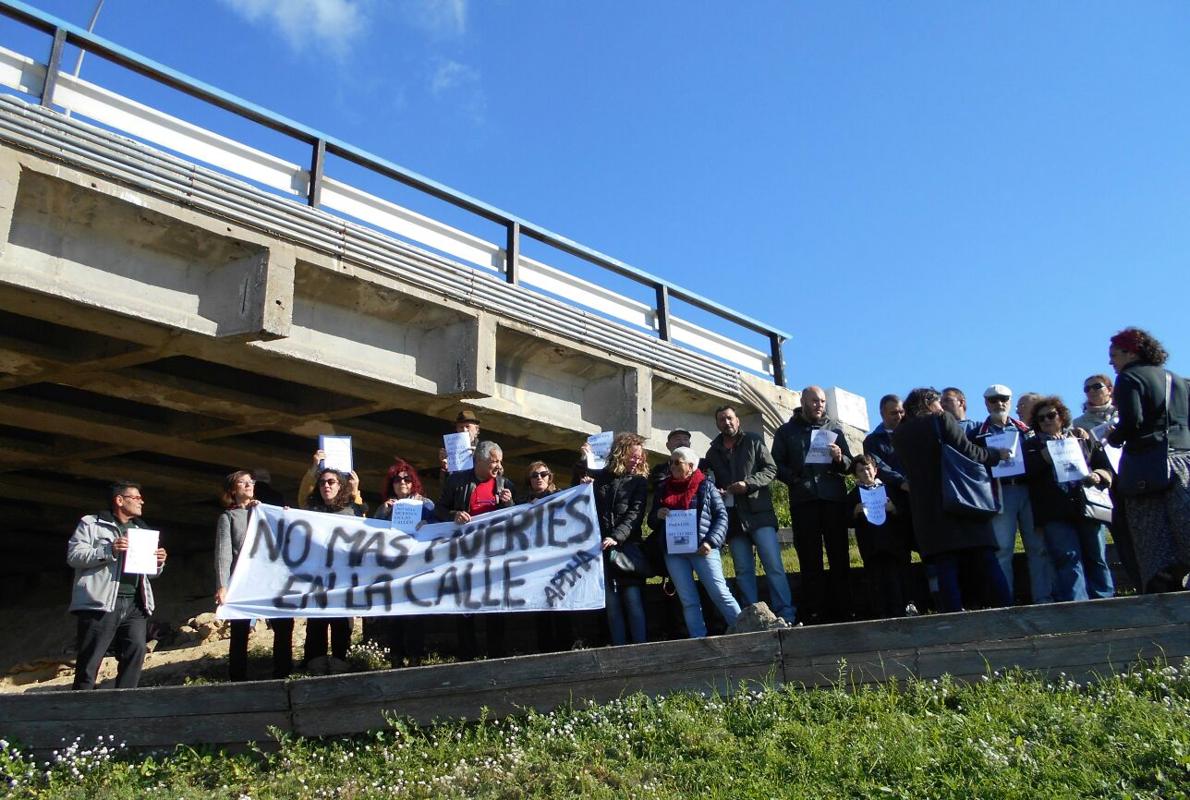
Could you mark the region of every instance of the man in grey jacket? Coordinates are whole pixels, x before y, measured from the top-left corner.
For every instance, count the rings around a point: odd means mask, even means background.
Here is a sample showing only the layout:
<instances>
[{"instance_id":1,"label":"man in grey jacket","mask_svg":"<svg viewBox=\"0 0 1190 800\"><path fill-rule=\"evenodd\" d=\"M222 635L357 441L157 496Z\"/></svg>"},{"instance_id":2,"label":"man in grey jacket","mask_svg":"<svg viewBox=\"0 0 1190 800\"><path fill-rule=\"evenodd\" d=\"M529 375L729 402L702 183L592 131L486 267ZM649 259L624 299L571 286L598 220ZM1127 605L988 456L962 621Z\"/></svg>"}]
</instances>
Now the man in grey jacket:
<instances>
[{"instance_id":1,"label":"man in grey jacket","mask_svg":"<svg viewBox=\"0 0 1190 800\"><path fill-rule=\"evenodd\" d=\"M123 481L112 484L110 492L111 510L82 517L68 543L67 562L75 571L70 611L77 617L77 651L74 689L93 689L103 657L114 640L118 665L116 688L134 688L138 685L146 649L147 622L154 609L154 599L148 576L124 572L125 557L129 547L128 529L148 527L140 520L144 499L140 485ZM156 549L157 575L161 572L167 556L165 548Z\"/></svg>"},{"instance_id":2,"label":"man in grey jacket","mask_svg":"<svg viewBox=\"0 0 1190 800\"><path fill-rule=\"evenodd\" d=\"M753 550L760 556L769 586L770 604L774 613L793 625L796 613L777 538L777 520L769 488L777 473L777 467L760 435L742 431L737 413L731 405L725 405L716 410L716 424L721 434L712 441L706 457L707 464L728 508L728 546L732 554L739 588L746 606L758 602L758 591Z\"/></svg>"}]
</instances>

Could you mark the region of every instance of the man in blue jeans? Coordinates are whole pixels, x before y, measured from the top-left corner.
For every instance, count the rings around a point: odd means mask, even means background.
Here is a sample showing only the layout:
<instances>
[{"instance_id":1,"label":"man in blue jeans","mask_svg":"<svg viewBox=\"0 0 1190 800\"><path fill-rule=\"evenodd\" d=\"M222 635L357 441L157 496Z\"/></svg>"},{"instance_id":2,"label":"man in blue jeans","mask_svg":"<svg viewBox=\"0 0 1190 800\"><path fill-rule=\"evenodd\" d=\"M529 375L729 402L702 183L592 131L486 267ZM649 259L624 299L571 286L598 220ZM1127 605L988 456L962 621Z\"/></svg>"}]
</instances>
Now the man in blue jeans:
<instances>
[{"instance_id":1,"label":"man in blue jeans","mask_svg":"<svg viewBox=\"0 0 1190 800\"><path fill-rule=\"evenodd\" d=\"M1014 593L1013 558L1018 528L1027 556L1032 603L1053 603L1054 568L1047 548L1041 536L1035 529L1026 475L999 478L1003 508L992 520L996 541L996 556L1006 579L1010 594ZM968 438L981 446L987 447L987 436L1013 429L1020 433L1017 455L1022 455L1026 440L1033 436L1033 432L1022 422L1009 416L1012 392L1006 385L996 384L985 389L984 398L989 415L981 425L967 431Z\"/></svg>"},{"instance_id":2,"label":"man in blue jeans","mask_svg":"<svg viewBox=\"0 0 1190 800\"><path fill-rule=\"evenodd\" d=\"M728 546L734 562L738 586L746 605L755 604L759 598L753 549L759 554L769 586L770 604L774 613L792 625L796 614L776 532L777 522L769 487L777 473L777 466L759 434L742 432L735 408L727 404L716 410L716 425L721 433L712 442L705 458L713 479L728 508Z\"/></svg>"},{"instance_id":3,"label":"man in blue jeans","mask_svg":"<svg viewBox=\"0 0 1190 800\"><path fill-rule=\"evenodd\" d=\"M67 562L75 571L70 611L77 617L77 650L74 689L93 689L103 657L114 640L118 665L116 688L135 688L138 684L146 649L148 620L154 609L154 598L148 575L127 573L124 568L129 544L128 529L146 527L140 518L145 501L139 484L118 481L110 487L111 510L82 517L68 543ZM166 560L166 550L159 547L156 552L158 576Z\"/></svg>"}]
</instances>

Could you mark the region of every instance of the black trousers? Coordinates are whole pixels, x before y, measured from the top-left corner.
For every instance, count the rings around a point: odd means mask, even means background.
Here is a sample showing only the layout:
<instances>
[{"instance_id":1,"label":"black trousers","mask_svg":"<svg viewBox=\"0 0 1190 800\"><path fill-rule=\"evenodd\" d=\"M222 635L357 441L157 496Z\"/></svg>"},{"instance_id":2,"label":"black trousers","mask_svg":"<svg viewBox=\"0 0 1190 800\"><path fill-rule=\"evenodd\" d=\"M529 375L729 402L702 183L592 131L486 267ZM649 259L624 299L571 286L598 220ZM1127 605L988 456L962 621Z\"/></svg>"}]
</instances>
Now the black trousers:
<instances>
[{"instance_id":1,"label":"black trousers","mask_svg":"<svg viewBox=\"0 0 1190 800\"><path fill-rule=\"evenodd\" d=\"M294 624L292 618L280 618L267 621L274 633L273 654L273 678L286 678L292 671L292 633ZM247 676L247 648L251 625L251 620L232 620L230 624L231 632L229 658L229 678L233 681L244 681Z\"/></svg>"},{"instance_id":2,"label":"black trousers","mask_svg":"<svg viewBox=\"0 0 1190 800\"><path fill-rule=\"evenodd\" d=\"M328 628L330 633L330 656L345 661L350 642L353 618L347 618L307 618L304 655L307 664L313 659L328 655Z\"/></svg>"},{"instance_id":3,"label":"black trousers","mask_svg":"<svg viewBox=\"0 0 1190 800\"><path fill-rule=\"evenodd\" d=\"M76 611L77 623L77 645L76 670L73 689L93 689L101 662L113 643L118 665L116 688L136 688L139 682L146 649L148 616L144 611L137 596L118 597L113 611Z\"/></svg>"},{"instance_id":4,"label":"black trousers","mask_svg":"<svg viewBox=\"0 0 1190 800\"><path fill-rule=\"evenodd\" d=\"M820 621L851 619L851 608L849 583L850 561L847 530L848 522L846 503L816 500L791 506L791 526L801 571L803 595L801 601L802 609L808 618ZM825 575L822 556L824 544L829 564L829 578Z\"/></svg>"}]
</instances>

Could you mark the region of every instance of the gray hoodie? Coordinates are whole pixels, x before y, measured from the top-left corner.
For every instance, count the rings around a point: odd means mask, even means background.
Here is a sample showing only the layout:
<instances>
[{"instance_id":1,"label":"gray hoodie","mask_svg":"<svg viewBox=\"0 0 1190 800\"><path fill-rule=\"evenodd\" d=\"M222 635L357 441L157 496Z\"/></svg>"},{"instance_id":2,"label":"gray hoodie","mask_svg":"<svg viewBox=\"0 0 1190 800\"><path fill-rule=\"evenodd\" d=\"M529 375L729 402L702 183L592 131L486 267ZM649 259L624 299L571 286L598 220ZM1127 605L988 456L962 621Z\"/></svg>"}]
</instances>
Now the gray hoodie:
<instances>
[{"instance_id":1,"label":"gray hoodie","mask_svg":"<svg viewBox=\"0 0 1190 800\"><path fill-rule=\"evenodd\" d=\"M79 522L67 545L67 564L75 569L70 611L100 611L109 612L114 609L119 588L122 559L112 549L112 543L120 534L119 526L110 512L101 512L97 514L85 516ZM155 607L154 597L149 580L140 580L139 584L145 613L151 615ZM128 523L128 527L146 527L138 517Z\"/></svg>"}]
</instances>

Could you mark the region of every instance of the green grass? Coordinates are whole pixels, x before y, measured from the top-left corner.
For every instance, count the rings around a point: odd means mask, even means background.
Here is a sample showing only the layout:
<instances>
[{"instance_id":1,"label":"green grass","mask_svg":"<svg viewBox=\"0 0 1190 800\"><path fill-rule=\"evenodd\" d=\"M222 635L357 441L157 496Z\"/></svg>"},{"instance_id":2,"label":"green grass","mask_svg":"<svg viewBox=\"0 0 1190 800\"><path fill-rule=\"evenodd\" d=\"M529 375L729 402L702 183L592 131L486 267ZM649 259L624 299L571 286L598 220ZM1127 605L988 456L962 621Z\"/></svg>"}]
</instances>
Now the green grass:
<instances>
[{"instance_id":1,"label":"green grass","mask_svg":"<svg viewBox=\"0 0 1190 800\"><path fill-rule=\"evenodd\" d=\"M151 757L77 748L46 765L29 766L11 744L0 745L0 776L8 776L10 796L58 798L346 798L605 798L891 797L896 798L1185 798L1190 784L1190 662L1178 666L1152 667L1084 686L1062 679L1050 682L1022 674L994 675L974 685L957 685L948 679L850 690L751 689L725 697L683 693L653 700L637 694L603 705L587 705L500 721L440 724L424 730L401 720L374 734L331 740L282 739L277 753L229 755L187 748Z\"/></svg>"}]
</instances>

